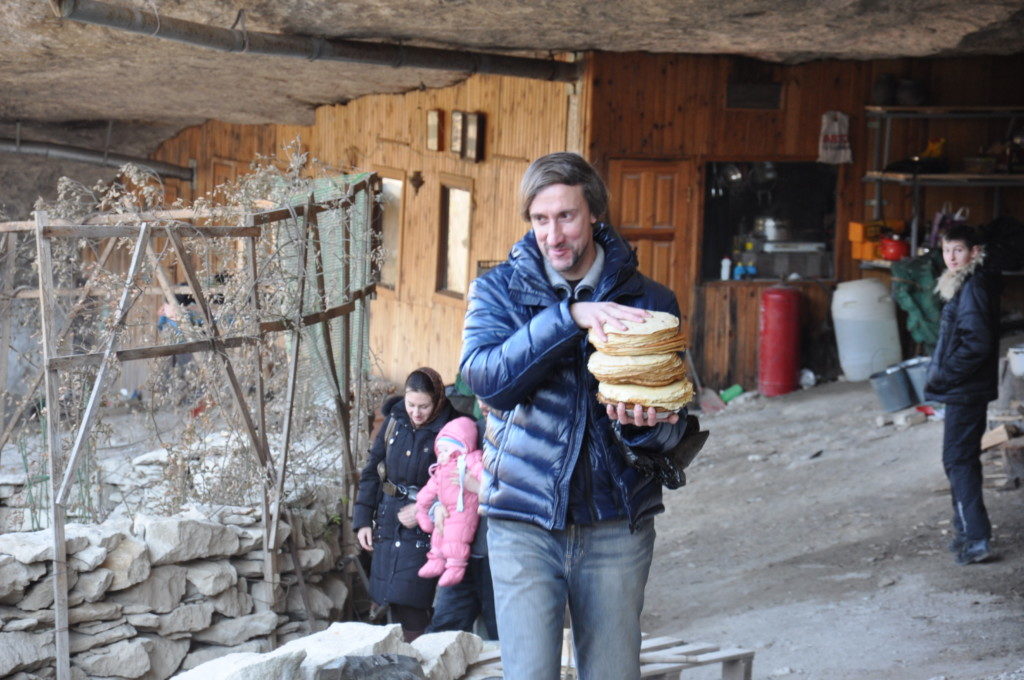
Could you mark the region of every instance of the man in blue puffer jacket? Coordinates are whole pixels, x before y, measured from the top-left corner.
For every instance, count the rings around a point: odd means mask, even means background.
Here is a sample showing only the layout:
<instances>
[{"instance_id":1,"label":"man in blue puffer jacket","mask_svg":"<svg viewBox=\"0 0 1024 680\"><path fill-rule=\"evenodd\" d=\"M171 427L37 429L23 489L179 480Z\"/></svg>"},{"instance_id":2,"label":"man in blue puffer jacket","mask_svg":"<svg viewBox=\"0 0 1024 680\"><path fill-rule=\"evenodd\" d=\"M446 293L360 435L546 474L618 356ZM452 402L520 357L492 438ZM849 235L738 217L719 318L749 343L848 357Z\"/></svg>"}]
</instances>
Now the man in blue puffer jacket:
<instances>
[{"instance_id":1,"label":"man in blue puffer jacket","mask_svg":"<svg viewBox=\"0 0 1024 680\"><path fill-rule=\"evenodd\" d=\"M599 221L607 212L607 189L595 170L577 154L555 153L536 160L525 173L521 187L522 215L533 227L511 250L508 260L475 281L469 294L460 371L476 395L492 407L484 443L486 476L480 502L489 519L488 538L504 672L507 680L545 680L558 678L564 610L569 602L582 680L639 678L640 617L654 543L653 515L663 510L660 483L628 465L622 446L640 455L659 456L678 446L686 431L684 412L659 422L653 409L601 406L596 399L597 384L586 368L588 330L623 329L622 320L641 321L647 309L680 314L673 292L639 273L633 250L611 227Z\"/></svg>"}]
</instances>

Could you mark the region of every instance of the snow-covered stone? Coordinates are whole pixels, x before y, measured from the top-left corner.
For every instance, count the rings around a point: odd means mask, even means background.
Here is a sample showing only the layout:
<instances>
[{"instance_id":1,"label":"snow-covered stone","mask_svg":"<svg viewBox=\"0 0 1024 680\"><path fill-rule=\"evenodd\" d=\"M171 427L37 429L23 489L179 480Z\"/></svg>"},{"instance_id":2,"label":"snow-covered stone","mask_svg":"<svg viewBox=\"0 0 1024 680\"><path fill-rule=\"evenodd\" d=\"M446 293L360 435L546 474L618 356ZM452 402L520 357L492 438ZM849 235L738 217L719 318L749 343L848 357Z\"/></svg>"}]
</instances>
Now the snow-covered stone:
<instances>
[{"instance_id":1,"label":"snow-covered stone","mask_svg":"<svg viewBox=\"0 0 1024 680\"><path fill-rule=\"evenodd\" d=\"M208 596L215 596L237 583L238 576L233 566L227 560L209 561L204 560L189 563L185 565L187 570L186 578L202 594Z\"/></svg>"},{"instance_id":2,"label":"snow-covered stone","mask_svg":"<svg viewBox=\"0 0 1024 680\"><path fill-rule=\"evenodd\" d=\"M176 565L166 565L153 568L149 576L146 580L127 589L111 593L107 600L125 605L141 605L152 611L159 613L166 613L178 606L185 592L186 568Z\"/></svg>"},{"instance_id":3,"label":"snow-covered stone","mask_svg":"<svg viewBox=\"0 0 1024 680\"><path fill-rule=\"evenodd\" d=\"M264 654L232 654L215 659L174 677L178 680L295 680L301 677L299 669L304 657L303 651L299 650L282 653Z\"/></svg>"},{"instance_id":4,"label":"snow-covered stone","mask_svg":"<svg viewBox=\"0 0 1024 680\"><path fill-rule=\"evenodd\" d=\"M23 564L31 564L37 562L51 561L54 555L53 548L53 532L47 528L39 531L29 532L14 532L0 535L0 553L8 554ZM68 555L78 552L89 545L89 539L83 536L65 535L65 550Z\"/></svg>"},{"instance_id":5,"label":"snow-covered stone","mask_svg":"<svg viewBox=\"0 0 1024 680\"><path fill-rule=\"evenodd\" d=\"M113 677L133 679L142 677L151 667L149 651L153 643L148 640L139 638L132 640L123 640L116 643L73 658L73 663L87 673L89 677Z\"/></svg>"},{"instance_id":6,"label":"snow-covered stone","mask_svg":"<svg viewBox=\"0 0 1024 680\"><path fill-rule=\"evenodd\" d=\"M135 521L135 533L143 535L150 552L152 565L160 565L191 560L199 558L224 557L232 555L238 550L239 544L238 538L231 528L212 522L189 519L140 516Z\"/></svg>"},{"instance_id":7,"label":"snow-covered stone","mask_svg":"<svg viewBox=\"0 0 1024 680\"><path fill-rule=\"evenodd\" d=\"M189 640L171 640L153 635L140 635L139 639L149 640L150 644L149 652L150 668L139 680L166 680L178 670L189 649L190 644Z\"/></svg>"},{"instance_id":8,"label":"snow-covered stone","mask_svg":"<svg viewBox=\"0 0 1024 680\"><path fill-rule=\"evenodd\" d=\"M268 635L277 627L277 613L267 611L232 619L225 619L204 630L193 634L193 640L227 646L237 645L253 637Z\"/></svg>"},{"instance_id":9,"label":"snow-covered stone","mask_svg":"<svg viewBox=\"0 0 1024 680\"><path fill-rule=\"evenodd\" d=\"M112 581L109 590L114 591L123 590L146 580L149 576L151 569L151 563L146 545L144 542L131 538L125 538L113 549L109 551L106 560L101 564L105 568L110 569L113 574Z\"/></svg>"},{"instance_id":10,"label":"snow-covered stone","mask_svg":"<svg viewBox=\"0 0 1024 680\"><path fill-rule=\"evenodd\" d=\"M0 632L0 678L20 670L30 670L53 661L55 653L52 630L40 633L18 632Z\"/></svg>"},{"instance_id":11,"label":"snow-covered stone","mask_svg":"<svg viewBox=\"0 0 1024 680\"><path fill-rule=\"evenodd\" d=\"M447 631L422 635L412 642L412 646L418 650L424 659L423 668L428 680L455 680L464 674L468 666L478 658L483 645L481 638L471 633L460 631Z\"/></svg>"}]
</instances>

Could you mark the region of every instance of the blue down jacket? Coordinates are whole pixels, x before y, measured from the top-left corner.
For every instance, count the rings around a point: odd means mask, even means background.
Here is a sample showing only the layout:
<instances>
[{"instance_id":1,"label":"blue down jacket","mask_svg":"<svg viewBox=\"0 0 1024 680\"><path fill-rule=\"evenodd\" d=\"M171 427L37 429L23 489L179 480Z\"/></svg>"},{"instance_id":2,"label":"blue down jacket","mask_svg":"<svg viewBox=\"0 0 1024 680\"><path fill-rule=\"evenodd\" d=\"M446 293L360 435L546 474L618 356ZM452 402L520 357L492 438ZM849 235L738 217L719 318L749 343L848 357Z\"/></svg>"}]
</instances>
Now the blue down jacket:
<instances>
[{"instance_id":1,"label":"blue down jacket","mask_svg":"<svg viewBox=\"0 0 1024 680\"><path fill-rule=\"evenodd\" d=\"M583 451L594 479L609 479L614 487L591 498L590 516L598 521L627 517L633 527L642 518L663 511L660 484L628 465L604 408L596 399L597 383L585 366L590 350L585 333L571 318L568 300L560 300L547 278L532 230L513 247L507 261L474 281L469 296L460 366L463 377L476 395L492 407L484 440L485 482L480 503L489 517L532 522L549 530L565 528L573 470ZM633 250L609 225L595 224L594 238L605 250L605 265L592 301L613 301L630 306L680 314L673 292L639 273ZM658 455L677 445L685 432L685 421L674 425L660 424L652 428L622 427L623 440L636 452Z\"/></svg>"},{"instance_id":2,"label":"blue down jacket","mask_svg":"<svg viewBox=\"0 0 1024 680\"><path fill-rule=\"evenodd\" d=\"M945 272L940 279L946 295L951 295L942 310L938 340L930 362L925 392L926 398L947 404L966 404L992 401L998 397L998 378L1001 276L999 272L985 266L983 258L977 258L960 272Z\"/></svg>"}]
</instances>

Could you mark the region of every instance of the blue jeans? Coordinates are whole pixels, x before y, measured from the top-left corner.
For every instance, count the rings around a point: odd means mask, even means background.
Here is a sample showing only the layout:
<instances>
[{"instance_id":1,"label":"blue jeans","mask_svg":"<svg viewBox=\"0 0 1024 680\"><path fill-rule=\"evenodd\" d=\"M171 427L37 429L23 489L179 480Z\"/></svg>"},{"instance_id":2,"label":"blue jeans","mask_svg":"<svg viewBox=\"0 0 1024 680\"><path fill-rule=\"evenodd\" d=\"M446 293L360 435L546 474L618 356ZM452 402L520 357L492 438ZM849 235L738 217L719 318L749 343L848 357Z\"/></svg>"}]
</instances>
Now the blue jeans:
<instances>
[{"instance_id":1,"label":"blue jeans","mask_svg":"<svg viewBox=\"0 0 1024 680\"><path fill-rule=\"evenodd\" d=\"M655 534L653 518L644 519L632 534L626 520L605 522L592 525L571 525L565 530L549 531L529 523L489 518L487 537L505 680L558 680L565 606L569 605L581 680L635 680L639 679L640 623L645 588L652 559Z\"/></svg>"}]
</instances>

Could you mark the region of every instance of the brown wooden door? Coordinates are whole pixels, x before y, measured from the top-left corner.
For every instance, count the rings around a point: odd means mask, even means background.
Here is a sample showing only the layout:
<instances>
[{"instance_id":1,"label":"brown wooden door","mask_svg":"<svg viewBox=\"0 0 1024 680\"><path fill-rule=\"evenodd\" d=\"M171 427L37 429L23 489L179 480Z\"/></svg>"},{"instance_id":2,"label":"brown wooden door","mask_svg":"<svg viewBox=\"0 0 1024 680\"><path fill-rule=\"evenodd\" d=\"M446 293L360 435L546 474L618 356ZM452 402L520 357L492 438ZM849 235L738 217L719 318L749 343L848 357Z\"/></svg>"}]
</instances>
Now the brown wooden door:
<instances>
[{"instance_id":1,"label":"brown wooden door","mask_svg":"<svg viewBox=\"0 0 1024 680\"><path fill-rule=\"evenodd\" d=\"M697 164L692 161L658 161L621 159L609 161L609 188L611 192L611 221L636 250L641 272L672 289L675 293L685 318L689 318L692 312L697 270L696 245L698 241L697 214L699 197Z\"/></svg>"}]
</instances>

